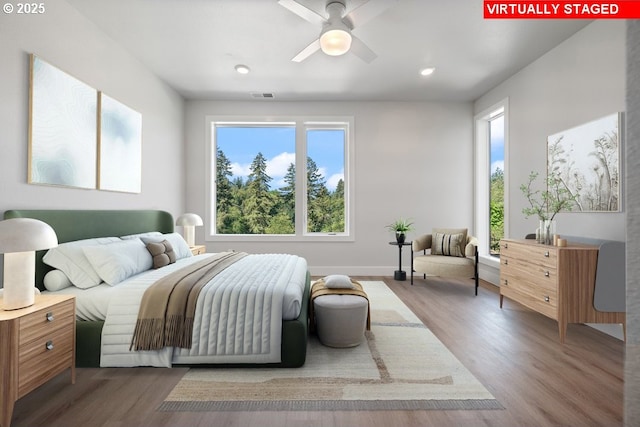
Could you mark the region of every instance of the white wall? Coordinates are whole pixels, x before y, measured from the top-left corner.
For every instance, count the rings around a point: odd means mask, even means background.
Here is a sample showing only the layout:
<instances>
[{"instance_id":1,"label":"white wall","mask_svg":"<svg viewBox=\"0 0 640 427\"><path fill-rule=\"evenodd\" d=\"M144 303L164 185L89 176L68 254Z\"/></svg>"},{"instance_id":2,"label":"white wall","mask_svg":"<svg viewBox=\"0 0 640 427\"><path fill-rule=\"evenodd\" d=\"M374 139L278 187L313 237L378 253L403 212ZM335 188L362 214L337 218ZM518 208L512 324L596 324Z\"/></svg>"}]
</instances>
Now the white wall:
<instances>
[{"instance_id":1,"label":"white wall","mask_svg":"<svg viewBox=\"0 0 640 427\"><path fill-rule=\"evenodd\" d=\"M186 107L187 163L187 210L206 216L206 129L205 116L210 115L346 115L355 117L355 241L334 243L319 242L251 243L207 243L209 250L234 249L252 252L266 252L273 251L299 254L308 260L312 274L335 273L390 276L397 267L398 249L388 244L393 236L383 227L399 217L409 217L415 220L416 231L408 235L410 239L419 232L430 232L433 226L472 226L472 105L467 103L338 102L284 102L264 101L242 102L187 101ZM197 243L204 243L204 227L198 227L196 237ZM406 272L410 261L408 246L402 255Z\"/></svg>"},{"instance_id":2,"label":"white wall","mask_svg":"<svg viewBox=\"0 0 640 427\"><path fill-rule=\"evenodd\" d=\"M504 98L509 97L509 131L508 188L510 203L506 210L510 226L506 233L508 237L522 238L528 233L534 232L537 226L537 218L525 219L521 209L527 204L518 186L526 182L530 171L537 170L543 177L546 172L546 142L548 136L615 112L625 111L625 21L601 20L594 22L476 101L473 113L478 113ZM616 240L625 240L625 213L583 213L569 212L556 215L556 227L558 234L573 235Z\"/></svg>"},{"instance_id":3,"label":"white wall","mask_svg":"<svg viewBox=\"0 0 640 427\"><path fill-rule=\"evenodd\" d=\"M176 92L153 75L136 59L63 0L47 0L45 13L41 15L0 14L0 214L6 210L20 208L64 209L122 209L157 208L166 210L175 215L181 213L184 203L184 101ZM140 112L143 119L142 194L131 194L27 184L29 53L34 53L53 65Z\"/></svg>"},{"instance_id":4,"label":"white wall","mask_svg":"<svg viewBox=\"0 0 640 427\"><path fill-rule=\"evenodd\" d=\"M526 183L530 171L534 170L545 176L547 158L546 153L548 136L615 112L625 112L626 86L626 34L624 21L600 20L591 24L477 100L474 106L474 113L478 113L504 98L509 98L509 153L507 175L509 205L505 210L510 228L504 232L507 237L521 238L537 229L537 218L525 219L522 210L527 203L519 188L522 183ZM560 234L626 241L626 221L624 195L625 187L621 185L622 213L581 213L575 212L561 213L556 216L556 232ZM623 336L621 327L617 325L591 325L596 328L619 338ZM482 266L481 278L498 277L497 270L488 266Z\"/></svg>"},{"instance_id":5,"label":"white wall","mask_svg":"<svg viewBox=\"0 0 640 427\"><path fill-rule=\"evenodd\" d=\"M0 130L2 152L0 174L1 185L0 210L12 208L163 208L179 214L183 200L183 100L178 94L152 74L123 48L104 35L94 24L87 20L63 0L51 0L46 2L46 13L38 16L25 16L0 14L0 76ZM53 65L142 113L143 121L143 170L142 193L137 195L101 191L51 187L27 184L27 150L29 66L28 53L34 53Z\"/></svg>"}]
</instances>

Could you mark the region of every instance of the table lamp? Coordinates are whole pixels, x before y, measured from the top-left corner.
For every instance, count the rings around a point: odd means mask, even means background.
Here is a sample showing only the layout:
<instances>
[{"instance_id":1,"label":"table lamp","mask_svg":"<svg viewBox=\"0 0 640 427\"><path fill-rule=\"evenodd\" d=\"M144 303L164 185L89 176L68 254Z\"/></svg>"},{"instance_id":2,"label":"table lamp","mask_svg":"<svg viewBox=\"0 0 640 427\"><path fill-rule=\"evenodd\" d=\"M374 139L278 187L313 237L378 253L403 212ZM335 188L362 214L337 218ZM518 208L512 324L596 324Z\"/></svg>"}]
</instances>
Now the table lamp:
<instances>
[{"instance_id":1,"label":"table lamp","mask_svg":"<svg viewBox=\"0 0 640 427\"><path fill-rule=\"evenodd\" d=\"M35 304L35 251L51 248L58 245L56 233L49 225L39 220L28 218L12 218L0 222L0 253L4 253L3 296L3 310L13 310L23 308Z\"/></svg>"},{"instance_id":2,"label":"table lamp","mask_svg":"<svg viewBox=\"0 0 640 427\"><path fill-rule=\"evenodd\" d=\"M184 233L184 237L188 245L191 247L195 246L195 226L202 226L203 222L202 218L198 215L193 213L185 213L178 217L176 221L176 225L183 227Z\"/></svg>"}]
</instances>

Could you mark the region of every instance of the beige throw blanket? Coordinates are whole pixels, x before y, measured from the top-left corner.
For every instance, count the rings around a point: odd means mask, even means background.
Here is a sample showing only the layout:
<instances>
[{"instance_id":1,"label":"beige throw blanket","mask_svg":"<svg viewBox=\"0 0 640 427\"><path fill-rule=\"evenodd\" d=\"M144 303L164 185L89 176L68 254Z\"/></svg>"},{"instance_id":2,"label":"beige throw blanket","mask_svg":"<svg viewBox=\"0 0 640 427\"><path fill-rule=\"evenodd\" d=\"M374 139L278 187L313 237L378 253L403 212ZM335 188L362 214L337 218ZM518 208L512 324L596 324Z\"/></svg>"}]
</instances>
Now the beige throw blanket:
<instances>
[{"instance_id":1,"label":"beige throw blanket","mask_svg":"<svg viewBox=\"0 0 640 427\"><path fill-rule=\"evenodd\" d=\"M327 288L323 280L321 279L313 284L311 289L310 304L309 311L310 309L310 329L315 331L314 299L320 296L336 294L341 295L354 295L362 297L368 300L368 296L360 283L352 279L351 280L353 288ZM370 306L369 304L367 314L366 329L370 331Z\"/></svg>"},{"instance_id":2,"label":"beige throw blanket","mask_svg":"<svg viewBox=\"0 0 640 427\"><path fill-rule=\"evenodd\" d=\"M166 347L190 348L191 344L196 302L201 289L216 275L235 262L248 255L243 252L222 252L176 271L159 280L147 289L143 295L130 348L137 351L144 350L156 350Z\"/></svg>"}]
</instances>

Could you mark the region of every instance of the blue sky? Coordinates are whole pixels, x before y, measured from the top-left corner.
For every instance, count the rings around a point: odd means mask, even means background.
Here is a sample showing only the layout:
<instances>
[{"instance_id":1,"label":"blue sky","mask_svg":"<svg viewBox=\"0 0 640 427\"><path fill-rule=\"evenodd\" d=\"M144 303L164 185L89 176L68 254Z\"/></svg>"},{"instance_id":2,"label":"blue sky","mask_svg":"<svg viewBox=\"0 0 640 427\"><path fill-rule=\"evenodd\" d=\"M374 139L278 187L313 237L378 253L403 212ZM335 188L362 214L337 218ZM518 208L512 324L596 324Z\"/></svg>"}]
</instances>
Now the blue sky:
<instances>
[{"instance_id":1,"label":"blue sky","mask_svg":"<svg viewBox=\"0 0 640 427\"><path fill-rule=\"evenodd\" d=\"M258 152L262 153L267 160L267 174L273 179L270 183L272 190L284 186L283 179L290 164L295 162L295 127L291 127L217 127L217 145L231 162L233 176L246 178L249 174L251 164ZM328 189L334 190L337 183L344 175L344 135L342 130L311 130L308 139L307 153L316 163L326 181Z\"/></svg>"},{"instance_id":2,"label":"blue sky","mask_svg":"<svg viewBox=\"0 0 640 427\"><path fill-rule=\"evenodd\" d=\"M499 117L490 121L491 129L490 128L491 136L491 147L490 160L491 174L499 167L504 172L504 116Z\"/></svg>"}]
</instances>

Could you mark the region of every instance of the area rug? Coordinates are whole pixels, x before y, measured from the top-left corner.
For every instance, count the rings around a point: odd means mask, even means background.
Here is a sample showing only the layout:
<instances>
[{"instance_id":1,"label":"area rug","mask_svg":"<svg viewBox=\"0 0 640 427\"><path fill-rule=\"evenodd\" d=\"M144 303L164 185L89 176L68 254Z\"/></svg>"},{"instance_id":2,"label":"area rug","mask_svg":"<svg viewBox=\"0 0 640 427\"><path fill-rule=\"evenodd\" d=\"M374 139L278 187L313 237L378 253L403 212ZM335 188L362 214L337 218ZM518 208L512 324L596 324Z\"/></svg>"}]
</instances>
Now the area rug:
<instances>
[{"instance_id":1,"label":"area rug","mask_svg":"<svg viewBox=\"0 0 640 427\"><path fill-rule=\"evenodd\" d=\"M469 410L504 409L497 400L425 326L405 304L382 281L361 281L369 297L371 310L371 331L366 333L366 339L357 347L340 349L323 346L313 334L310 338L305 366L300 368L288 369L267 368L229 369L191 368L159 407L160 411L292 411L347 410Z\"/></svg>"}]
</instances>

